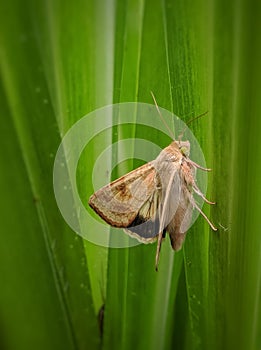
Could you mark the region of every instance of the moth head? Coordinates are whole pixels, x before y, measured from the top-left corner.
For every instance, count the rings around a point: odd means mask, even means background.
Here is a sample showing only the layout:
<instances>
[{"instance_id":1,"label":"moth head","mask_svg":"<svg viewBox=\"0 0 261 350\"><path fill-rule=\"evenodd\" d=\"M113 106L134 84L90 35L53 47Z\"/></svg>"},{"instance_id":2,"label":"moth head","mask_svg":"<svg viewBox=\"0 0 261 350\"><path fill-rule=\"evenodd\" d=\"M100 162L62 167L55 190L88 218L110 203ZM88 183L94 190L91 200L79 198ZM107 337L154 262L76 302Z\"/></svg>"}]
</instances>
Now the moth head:
<instances>
[{"instance_id":1,"label":"moth head","mask_svg":"<svg viewBox=\"0 0 261 350\"><path fill-rule=\"evenodd\" d=\"M189 157L190 151L190 142L188 141L178 141L177 143L180 151L185 157Z\"/></svg>"}]
</instances>

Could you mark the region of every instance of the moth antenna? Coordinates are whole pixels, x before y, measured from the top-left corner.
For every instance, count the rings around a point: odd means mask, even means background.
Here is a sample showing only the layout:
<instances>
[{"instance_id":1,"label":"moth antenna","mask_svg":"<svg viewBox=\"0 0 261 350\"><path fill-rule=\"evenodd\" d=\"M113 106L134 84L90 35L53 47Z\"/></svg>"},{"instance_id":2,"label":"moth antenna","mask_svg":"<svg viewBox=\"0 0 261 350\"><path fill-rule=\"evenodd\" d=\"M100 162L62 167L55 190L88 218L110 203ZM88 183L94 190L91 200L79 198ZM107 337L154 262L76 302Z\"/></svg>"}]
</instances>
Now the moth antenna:
<instances>
[{"instance_id":1,"label":"moth antenna","mask_svg":"<svg viewBox=\"0 0 261 350\"><path fill-rule=\"evenodd\" d=\"M160 111L158 105L156 101L156 99L152 91L150 91L155 104L157 110L161 119L173 140L175 140L175 137L172 131L168 125L167 124Z\"/></svg>"},{"instance_id":2,"label":"moth antenna","mask_svg":"<svg viewBox=\"0 0 261 350\"><path fill-rule=\"evenodd\" d=\"M193 202L193 205L205 219L213 230L216 231L217 231L217 229L210 221L204 212L199 208L195 202Z\"/></svg>"},{"instance_id":3,"label":"moth antenna","mask_svg":"<svg viewBox=\"0 0 261 350\"><path fill-rule=\"evenodd\" d=\"M186 124L186 125L182 131L178 138L179 143L180 142L184 134L184 133L188 126L190 124L194 121L202 117L208 113L208 111L205 112L197 116L190 119Z\"/></svg>"}]
</instances>

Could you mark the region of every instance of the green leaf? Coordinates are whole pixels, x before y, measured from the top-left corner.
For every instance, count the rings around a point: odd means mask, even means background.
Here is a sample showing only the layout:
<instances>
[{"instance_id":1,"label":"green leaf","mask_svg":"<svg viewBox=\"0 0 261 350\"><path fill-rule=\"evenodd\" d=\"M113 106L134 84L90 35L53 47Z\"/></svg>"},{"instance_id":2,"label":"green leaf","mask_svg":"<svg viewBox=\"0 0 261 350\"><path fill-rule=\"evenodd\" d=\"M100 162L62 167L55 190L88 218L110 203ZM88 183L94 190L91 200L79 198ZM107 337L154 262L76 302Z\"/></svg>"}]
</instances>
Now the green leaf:
<instances>
[{"instance_id":1,"label":"green leaf","mask_svg":"<svg viewBox=\"0 0 261 350\"><path fill-rule=\"evenodd\" d=\"M260 4L256 1L210 1L131 0L87 1L14 0L0 4L0 57L1 83L0 87L1 125L0 182L1 192L0 279L0 341L4 349L160 349L259 349L261 345L261 241L259 220L261 205L261 149L259 141L261 104L260 100L261 60L259 12ZM189 124L202 147L208 167L213 168L208 178L208 197L218 203L214 206L204 205L203 210L219 229L214 233L201 216L189 231L182 251L174 254L167 239L163 242L158 273L154 268L156 244L117 249L98 246L84 240L69 228L58 209L53 190L53 163L60 141L72 125L90 112L111 103L134 102L152 103L151 90L156 97L158 105L172 112L186 122L208 110L208 115ZM112 128L101 133L91 140L81 154L76 173L78 191L85 207L93 190L91 175L97 158L108 145L127 138L143 138L165 148L170 140L161 132L140 126L135 113L131 124ZM114 168L111 175L114 179L142 164L140 159L128 159ZM120 156L118 150L107 159L108 167ZM98 312L104 308L104 319L98 322ZM143 150L148 159L151 155L150 148ZM94 121L97 127L102 126L98 118ZM118 117L107 115L114 123ZM134 154L136 145L132 143L131 150ZM109 237L113 232L107 227ZM103 322L103 334L99 331Z\"/></svg>"},{"instance_id":2,"label":"green leaf","mask_svg":"<svg viewBox=\"0 0 261 350\"><path fill-rule=\"evenodd\" d=\"M82 240L66 226L55 202L52 180L54 156L60 141L59 133L63 133L62 125L66 124L66 116L58 113L66 106L59 107L60 84L66 87L65 83L57 81L53 92L55 77L44 67L48 60L48 53L53 53L48 32L41 27L48 15L41 19L37 17L37 13L17 1L2 6L1 17L1 71L3 79L3 87L1 91L2 108L1 149L1 191L3 198L1 205L2 222L4 235L1 235L1 271L2 287L0 292L2 333L3 342L9 349L32 349L36 348L63 349L86 348L87 344L92 347L98 347L100 341L97 320L91 295L89 272L86 265L86 257ZM48 50L44 53L39 50L37 39L39 30L42 34L41 49L48 45ZM57 62L51 60L51 65L57 77ZM48 86L48 79L53 83Z\"/></svg>"}]
</instances>

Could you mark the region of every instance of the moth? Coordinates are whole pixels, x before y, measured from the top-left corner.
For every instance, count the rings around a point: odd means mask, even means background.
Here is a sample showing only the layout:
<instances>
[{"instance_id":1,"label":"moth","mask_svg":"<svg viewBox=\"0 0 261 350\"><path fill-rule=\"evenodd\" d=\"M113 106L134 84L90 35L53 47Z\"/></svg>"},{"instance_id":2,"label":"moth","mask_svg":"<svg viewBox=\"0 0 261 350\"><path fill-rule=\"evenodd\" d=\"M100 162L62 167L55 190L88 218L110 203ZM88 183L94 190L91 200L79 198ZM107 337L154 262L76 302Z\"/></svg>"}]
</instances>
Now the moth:
<instances>
[{"instance_id":1,"label":"moth","mask_svg":"<svg viewBox=\"0 0 261 350\"><path fill-rule=\"evenodd\" d=\"M217 230L197 204L193 194L199 195L206 202L210 204L216 204L207 199L198 187L196 183L196 170L210 171L211 170L203 167L193 161L189 158L190 148L190 142L186 141L174 140L170 145L163 149L155 160L151 161L123 176L100 189L91 196L89 200L89 206L106 222L113 227L123 228L126 233L143 243L151 243L157 241L157 246L155 262L156 271L158 266L161 244L167 233L169 234L172 248L176 251L180 250L185 239L186 233L191 223L192 214L193 210L198 210L208 223L213 230Z\"/></svg>"}]
</instances>

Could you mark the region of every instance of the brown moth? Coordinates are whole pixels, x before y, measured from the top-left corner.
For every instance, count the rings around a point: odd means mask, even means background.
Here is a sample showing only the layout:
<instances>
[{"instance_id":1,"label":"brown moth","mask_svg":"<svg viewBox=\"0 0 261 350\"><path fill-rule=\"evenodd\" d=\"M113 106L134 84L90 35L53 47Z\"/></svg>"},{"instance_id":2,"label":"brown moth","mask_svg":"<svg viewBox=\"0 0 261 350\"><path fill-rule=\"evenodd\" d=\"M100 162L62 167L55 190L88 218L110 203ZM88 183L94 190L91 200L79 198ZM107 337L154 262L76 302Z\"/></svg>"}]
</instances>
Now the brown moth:
<instances>
[{"instance_id":1,"label":"brown moth","mask_svg":"<svg viewBox=\"0 0 261 350\"><path fill-rule=\"evenodd\" d=\"M206 202L210 204L216 204L207 200L196 184L195 175L197 168L206 171L211 170L202 167L194 162L189 158L190 146L189 141L173 141L171 144L162 150L156 159L136 169L114 181L100 189L91 196L89 200L90 207L104 220L113 227L123 228L126 233L143 243L151 243L157 240L156 262L156 271L158 266L159 257L162 240L168 231L172 247L175 251L180 250L184 241L187 231L190 226L193 208L197 210L204 217L212 229L217 230L214 226L198 206L193 196L194 192Z\"/></svg>"}]
</instances>

